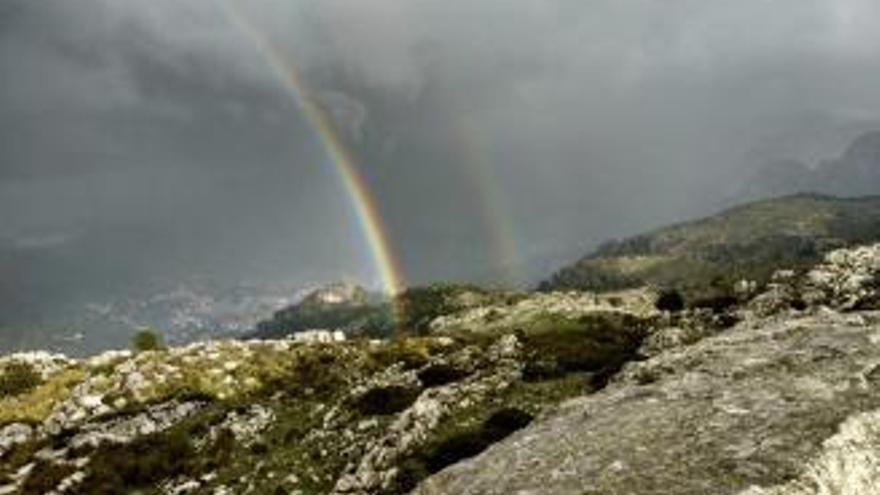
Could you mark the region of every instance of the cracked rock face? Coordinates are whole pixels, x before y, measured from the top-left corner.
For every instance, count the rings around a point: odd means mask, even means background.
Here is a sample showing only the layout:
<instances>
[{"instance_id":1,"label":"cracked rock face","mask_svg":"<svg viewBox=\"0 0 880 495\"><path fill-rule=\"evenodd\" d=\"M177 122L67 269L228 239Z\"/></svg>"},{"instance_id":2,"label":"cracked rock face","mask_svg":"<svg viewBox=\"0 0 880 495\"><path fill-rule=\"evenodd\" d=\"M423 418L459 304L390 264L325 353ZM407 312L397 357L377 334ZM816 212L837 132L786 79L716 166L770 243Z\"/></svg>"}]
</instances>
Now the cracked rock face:
<instances>
[{"instance_id":1,"label":"cracked rock face","mask_svg":"<svg viewBox=\"0 0 880 495\"><path fill-rule=\"evenodd\" d=\"M424 481L413 493L424 495L453 493L464 494L691 494L804 495L810 493L872 494L880 482L880 461L880 312L855 309L875 297L874 279L880 265L880 248L873 246L830 253L827 260L800 280L794 275L780 278L770 290L790 295L809 288L816 295L802 312L777 311L767 318L752 305L739 325L686 346L671 346L646 361L628 364L604 391L567 401L557 413L535 423L470 460L454 465ZM681 330L669 329L669 338L677 338Z\"/></svg>"}]
</instances>

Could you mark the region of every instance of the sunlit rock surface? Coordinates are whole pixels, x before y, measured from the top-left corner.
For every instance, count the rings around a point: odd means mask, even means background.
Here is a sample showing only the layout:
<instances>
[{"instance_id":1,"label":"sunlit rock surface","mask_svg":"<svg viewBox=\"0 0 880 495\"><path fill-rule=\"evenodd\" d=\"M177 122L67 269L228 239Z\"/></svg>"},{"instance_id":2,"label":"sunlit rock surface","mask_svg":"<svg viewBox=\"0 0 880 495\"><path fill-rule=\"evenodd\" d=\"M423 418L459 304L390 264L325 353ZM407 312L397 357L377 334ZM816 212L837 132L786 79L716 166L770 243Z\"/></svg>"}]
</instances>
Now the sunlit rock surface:
<instances>
[{"instance_id":1,"label":"sunlit rock surface","mask_svg":"<svg viewBox=\"0 0 880 495\"><path fill-rule=\"evenodd\" d=\"M812 291L807 307L792 308L779 303L771 316L759 316L750 308L742 310L743 321L733 328L684 347L672 348L644 362L629 363L604 391L567 401L557 414L538 421L471 460L461 462L428 479L414 493L509 494L569 493L688 494L722 493L775 494L839 493L869 495L879 487L878 464L880 397L880 315L873 306L880 248L874 246L831 252L823 263L801 277L783 273L770 290L792 296L801 291Z\"/></svg>"}]
</instances>

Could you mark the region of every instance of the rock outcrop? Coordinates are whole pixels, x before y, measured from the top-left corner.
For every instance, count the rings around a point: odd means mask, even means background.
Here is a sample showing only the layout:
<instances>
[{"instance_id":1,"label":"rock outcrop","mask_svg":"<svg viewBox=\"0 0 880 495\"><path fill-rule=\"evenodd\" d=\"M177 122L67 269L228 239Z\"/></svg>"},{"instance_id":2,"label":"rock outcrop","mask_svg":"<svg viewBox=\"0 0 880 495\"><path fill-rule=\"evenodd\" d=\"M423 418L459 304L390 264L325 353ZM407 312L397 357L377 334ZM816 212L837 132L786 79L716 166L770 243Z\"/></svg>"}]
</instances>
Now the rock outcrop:
<instances>
[{"instance_id":1,"label":"rock outcrop","mask_svg":"<svg viewBox=\"0 0 880 495\"><path fill-rule=\"evenodd\" d=\"M281 339L299 333L319 329L342 332L348 335L387 335L392 329L390 318L392 310L388 302L379 294L372 294L359 285L347 283L334 283L310 292L298 302L275 312L270 319L259 322L250 337L269 339Z\"/></svg>"},{"instance_id":2,"label":"rock outcrop","mask_svg":"<svg viewBox=\"0 0 880 495\"><path fill-rule=\"evenodd\" d=\"M880 465L877 454L880 443L880 314L874 305L880 245L829 253L824 262L804 275L780 274L769 291L777 296L804 295L800 303L768 305L759 296L761 314L749 306L740 310L741 324L687 346L668 349L645 361L631 363L601 392L567 401L556 414L536 422L473 459L459 463L426 480L414 494L542 494L626 493L631 494L816 494L820 493L873 494L880 485Z\"/></svg>"}]
</instances>

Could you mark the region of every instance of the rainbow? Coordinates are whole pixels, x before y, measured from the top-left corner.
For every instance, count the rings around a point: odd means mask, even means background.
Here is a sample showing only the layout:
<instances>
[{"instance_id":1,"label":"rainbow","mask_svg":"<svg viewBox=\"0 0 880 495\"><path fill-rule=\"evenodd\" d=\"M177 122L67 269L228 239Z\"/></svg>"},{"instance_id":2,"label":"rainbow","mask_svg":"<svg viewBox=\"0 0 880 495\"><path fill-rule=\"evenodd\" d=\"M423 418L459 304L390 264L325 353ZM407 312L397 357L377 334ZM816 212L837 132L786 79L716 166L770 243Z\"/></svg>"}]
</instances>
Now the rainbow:
<instances>
[{"instance_id":1,"label":"rainbow","mask_svg":"<svg viewBox=\"0 0 880 495\"><path fill-rule=\"evenodd\" d=\"M502 282L515 286L524 282L525 278L521 270L522 260L516 246L516 231L498 185L499 183L492 168L491 147L482 128L476 125L473 119L464 114L458 120L453 129L458 151L472 184L477 188L476 198L480 200L479 208L487 235L489 255L495 270L502 278Z\"/></svg>"},{"instance_id":2,"label":"rainbow","mask_svg":"<svg viewBox=\"0 0 880 495\"><path fill-rule=\"evenodd\" d=\"M352 154L339 137L331 116L317 103L304 83L296 67L269 38L260 31L236 5L234 0L221 2L226 17L253 46L278 78L320 140L349 198L370 251L384 290L390 297L399 294L405 287L403 272L390 246L389 237L374 197L358 168Z\"/></svg>"}]
</instances>

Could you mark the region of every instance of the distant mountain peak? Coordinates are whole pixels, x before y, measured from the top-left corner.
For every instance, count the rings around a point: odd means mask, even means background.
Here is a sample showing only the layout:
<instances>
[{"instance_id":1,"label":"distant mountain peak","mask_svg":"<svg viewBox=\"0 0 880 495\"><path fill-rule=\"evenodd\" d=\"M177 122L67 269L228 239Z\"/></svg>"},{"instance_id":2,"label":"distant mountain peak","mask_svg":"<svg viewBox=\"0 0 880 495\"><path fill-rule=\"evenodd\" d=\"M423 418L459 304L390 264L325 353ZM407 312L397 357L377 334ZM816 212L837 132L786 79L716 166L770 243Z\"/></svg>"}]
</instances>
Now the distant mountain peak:
<instances>
[{"instance_id":1,"label":"distant mountain peak","mask_svg":"<svg viewBox=\"0 0 880 495\"><path fill-rule=\"evenodd\" d=\"M339 281L331 283L317 289L309 294L299 303L304 306L322 306L345 305L358 306L367 304L369 299L369 292L363 287L357 283Z\"/></svg>"},{"instance_id":2,"label":"distant mountain peak","mask_svg":"<svg viewBox=\"0 0 880 495\"><path fill-rule=\"evenodd\" d=\"M853 140L838 158L823 162L817 166L812 168L790 159L775 160L767 164L751 176L736 196L737 201L767 198L805 192L813 192L847 197L880 194L880 131L870 131L862 134Z\"/></svg>"},{"instance_id":3,"label":"distant mountain peak","mask_svg":"<svg viewBox=\"0 0 880 495\"><path fill-rule=\"evenodd\" d=\"M843 156L843 160L848 161L853 160L857 160L862 162L867 161L871 161L880 168L880 131L873 131L861 135L853 141Z\"/></svg>"}]
</instances>

